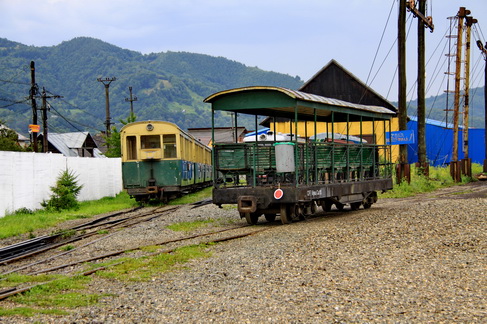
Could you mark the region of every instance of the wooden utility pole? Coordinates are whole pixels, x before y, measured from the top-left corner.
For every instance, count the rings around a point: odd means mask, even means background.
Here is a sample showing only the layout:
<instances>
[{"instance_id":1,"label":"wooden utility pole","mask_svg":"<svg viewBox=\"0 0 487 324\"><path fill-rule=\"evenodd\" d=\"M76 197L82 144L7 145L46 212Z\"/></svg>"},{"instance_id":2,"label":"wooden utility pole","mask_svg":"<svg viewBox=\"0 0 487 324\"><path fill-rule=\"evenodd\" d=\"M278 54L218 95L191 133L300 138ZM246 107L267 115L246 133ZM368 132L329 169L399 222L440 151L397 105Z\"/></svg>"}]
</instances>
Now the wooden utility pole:
<instances>
[{"instance_id":1,"label":"wooden utility pole","mask_svg":"<svg viewBox=\"0 0 487 324\"><path fill-rule=\"evenodd\" d=\"M31 61L30 65L31 73L31 86L30 90L29 97L31 100L33 118L32 121L33 125L37 125L38 121L37 108L36 100L36 96L38 92L38 87L35 81L35 62ZM37 131L33 131L32 134L32 139L33 151L36 152L38 151L37 135Z\"/></svg>"},{"instance_id":2,"label":"wooden utility pole","mask_svg":"<svg viewBox=\"0 0 487 324\"><path fill-rule=\"evenodd\" d=\"M426 9L426 0L418 0L419 7L416 15L421 18L418 21L418 74L417 78L418 82L417 101L418 131L418 161L417 168L418 172L427 176L429 175L429 165L427 160L426 147L426 119L425 88L426 80L425 57L425 27L428 26L433 31L434 27L432 23L432 17L425 17ZM415 7L409 9L414 12Z\"/></svg>"},{"instance_id":3,"label":"wooden utility pole","mask_svg":"<svg viewBox=\"0 0 487 324\"><path fill-rule=\"evenodd\" d=\"M463 146L464 158L462 161L462 174L472 178L471 160L469 157L469 102L470 70L471 28L474 23L477 23L477 20L470 16L466 16L466 31L465 54L465 63L464 68L465 72L464 89L464 104L463 127Z\"/></svg>"},{"instance_id":4,"label":"wooden utility pole","mask_svg":"<svg viewBox=\"0 0 487 324\"><path fill-rule=\"evenodd\" d=\"M414 0L407 1L400 0L398 30L399 90L399 130L407 130L406 81L406 10L412 12L414 16L419 18L418 21L418 134L419 160L420 170L427 173L428 167L426 160L425 129L425 98L425 43L424 28L427 27L434 31L434 26L431 17L425 17L426 7L426 0L420 1L418 9ZM399 184L403 177L410 183L410 170L407 157L407 145L399 145L399 162L397 172L397 178Z\"/></svg>"},{"instance_id":5,"label":"wooden utility pole","mask_svg":"<svg viewBox=\"0 0 487 324\"><path fill-rule=\"evenodd\" d=\"M425 107L425 34L423 21L418 19L418 73L417 77L418 85L417 93L418 97L417 99L418 135L418 172L425 174L423 168L426 168L427 164L426 150L425 131L426 120ZM426 0L419 0L419 11L423 14L425 11L426 5Z\"/></svg>"},{"instance_id":6,"label":"wooden utility pole","mask_svg":"<svg viewBox=\"0 0 487 324\"><path fill-rule=\"evenodd\" d=\"M44 86L41 95L42 101L41 112L42 110L43 129L43 152L46 153L48 152L48 131L47 116L47 112L49 109L47 105L47 99L50 98L62 98L61 96L55 95L51 96L47 96L46 93Z\"/></svg>"},{"instance_id":7,"label":"wooden utility pole","mask_svg":"<svg viewBox=\"0 0 487 324\"><path fill-rule=\"evenodd\" d=\"M458 160L458 143L459 121L460 88L461 76L462 47L463 45L463 25L466 15L470 13L470 11L465 9L465 7L461 7L457 15L458 19L457 36L456 66L455 75L455 88L454 101L453 124L453 141L452 158L450 164L450 172L455 182L460 182L461 180L460 164Z\"/></svg>"},{"instance_id":8,"label":"wooden utility pole","mask_svg":"<svg viewBox=\"0 0 487 324\"><path fill-rule=\"evenodd\" d=\"M484 111L485 115L484 117L484 121L485 135L484 133L485 156L483 164L483 172L487 174L487 44L486 42L485 47L480 40L477 40L477 44L478 48L482 51L484 58L485 62L484 75Z\"/></svg>"},{"instance_id":9,"label":"wooden utility pole","mask_svg":"<svg viewBox=\"0 0 487 324\"><path fill-rule=\"evenodd\" d=\"M106 104L106 119L105 123L106 127L106 137L110 136L110 131L111 119L110 114L109 95L109 87L112 81L114 81L117 79L114 77L110 78L106 78L102 79L103 78L98 78L97 81L103 83L105 88Z\"/></svg>"},{"instance_id":10,"label":"wooden utility pole","mask_svg":"<svg viewBox=\"0 0 487 324\"><path fill-rule=\"evenodd\" d=\"M406 0L400 0L398 23L398 108L399 130L407 130L407 96L406 65ZM397 183L401 183L404 178L410 183L410 172L407 154L407 145L401 144L403 145L399 145L399 161L396 172Z\"/></svg>"},{"instance_id":11,"label":"wooden utility pole","mask_svg":"<svg viewBox=\"0 0 487 324\"><path fill-rule=\"evenodd\" d=\"M130 97L125 99L126 102L130 102L130 115L131 117L134 113L133 108L133 102L136 101L137 101L137 97L132 95L132 88L133 87L129 86Z\"/></svg>"}]
</instances>

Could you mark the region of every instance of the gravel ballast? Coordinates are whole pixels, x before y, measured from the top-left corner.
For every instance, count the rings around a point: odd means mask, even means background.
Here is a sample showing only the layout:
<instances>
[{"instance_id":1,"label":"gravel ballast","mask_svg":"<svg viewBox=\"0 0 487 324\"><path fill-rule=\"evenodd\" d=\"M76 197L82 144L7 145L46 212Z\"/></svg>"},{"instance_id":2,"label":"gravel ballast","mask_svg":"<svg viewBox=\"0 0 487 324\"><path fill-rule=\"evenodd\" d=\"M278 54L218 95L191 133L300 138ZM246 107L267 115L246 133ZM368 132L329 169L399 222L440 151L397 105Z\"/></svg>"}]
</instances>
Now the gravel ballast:
<instances>
[{"instance_id":1,"label":"gravel ballast","mask_svg":"<svg viewBox=\"0 0 487 324\"><path fill-rule=\"evenodd\" d=\"M71 315L64 316L4 317L1 322L92 323L281 323L376 322L459 322L478 323L487 321L487 234L487 182L475 184L477 194L470 196L468 186L458 187L456 194L433 194L407 199L383 199L367 210L332 212L288 225L280 225L279 218L272 228L250 236L214 245L208 248L212 255L208 258L192 260L181 269L160 273L147 282L126 282L101 278L94 275L88 293L107 294L97 305L68 310ZM212 204L195 209L184 208L170 215L172 221L187 220L193 212L200 218L231 218L240 223L235 209L220 209ZM157 231L162 232L157 219L137 229L148 237L157 237ZM262 216L258 224L267 224Z\"/></svg>"}]
</instances>

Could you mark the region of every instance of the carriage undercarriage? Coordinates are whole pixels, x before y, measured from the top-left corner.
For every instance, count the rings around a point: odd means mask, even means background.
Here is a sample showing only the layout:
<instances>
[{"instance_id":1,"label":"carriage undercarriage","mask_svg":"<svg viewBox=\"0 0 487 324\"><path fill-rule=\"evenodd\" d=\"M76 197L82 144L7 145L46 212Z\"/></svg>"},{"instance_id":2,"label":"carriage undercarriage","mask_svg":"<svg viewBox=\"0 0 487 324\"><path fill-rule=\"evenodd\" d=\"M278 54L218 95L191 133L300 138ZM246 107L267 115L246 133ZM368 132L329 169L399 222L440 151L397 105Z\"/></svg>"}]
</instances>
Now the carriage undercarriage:
<instances>
[{"instance_id":1,"label":"carriage undercarriage","mask_svg":"<svg viewBox=\"0 0 487 324\"><path fill-rule=\"evenodd\" d=\"M377 200L377 192L392 189L392 179L376 179L378 180L358 181L351 183L343 183L303 186L298 188L294 187L246 187L213 189L213 203L218 205L229 204L236 204L241 218L245 218L249 224L256 224L263 214L266 220L272 222L279 216L283 224L288 224L294 220L303 219L307 216L314 214L320 206L325 212L330 211L333 205L341 211L348 204L353 211L362 207L368 210ZM280 193L276 199L276 192Z\"/></svg>"}]
</instances>

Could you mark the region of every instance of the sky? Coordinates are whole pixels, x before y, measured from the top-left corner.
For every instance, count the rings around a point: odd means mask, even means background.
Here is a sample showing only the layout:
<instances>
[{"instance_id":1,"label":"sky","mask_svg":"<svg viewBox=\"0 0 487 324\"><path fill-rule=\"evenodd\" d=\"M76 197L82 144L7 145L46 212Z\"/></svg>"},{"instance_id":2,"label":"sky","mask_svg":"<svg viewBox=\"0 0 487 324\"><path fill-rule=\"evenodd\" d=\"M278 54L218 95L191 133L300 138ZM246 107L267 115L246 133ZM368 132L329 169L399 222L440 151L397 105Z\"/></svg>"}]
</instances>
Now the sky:
<instances>
[{"instance_id":1,"label":"sky","mask_svg":"<svg viewBox=\"0 0 487 324\"><path fill-rule=\"evenodd\" d=\"M0 37L27 45L42 46L53 46L80 36L93 37L117 46L146 54L170 51L181 51L219 56L265 70L298 76L305 82L333 59L390 101L397 101L397 40L398 0L237 0L0 0ZM426 31L427 97L443 93L447 86L444 72L448 69L447 53L451 44L445 36L449 34L451 18L456 15L460 7L466 7L478 21L472 32L471 63L471 87L483 87L483 57L475 42L479 36L485 45L487 34L487 0L428 0L428 15L433 16L434 32ZM407 12L407 80L410 100L416 97L415 82L417 75L417 19Z\"/></svg>"}]
</instances>

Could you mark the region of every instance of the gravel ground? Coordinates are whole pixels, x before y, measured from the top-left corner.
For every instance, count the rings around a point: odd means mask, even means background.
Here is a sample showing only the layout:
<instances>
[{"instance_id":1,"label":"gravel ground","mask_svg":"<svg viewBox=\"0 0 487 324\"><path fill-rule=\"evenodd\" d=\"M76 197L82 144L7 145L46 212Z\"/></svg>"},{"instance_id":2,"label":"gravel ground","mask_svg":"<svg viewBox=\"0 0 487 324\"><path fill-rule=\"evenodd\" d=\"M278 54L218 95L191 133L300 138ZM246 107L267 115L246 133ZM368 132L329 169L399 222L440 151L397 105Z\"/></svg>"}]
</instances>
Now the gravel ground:
<instances>
[{"instance_id":1,"label":"gravel ground","mask_svg":"<svg viewBox=\"0 0 487 324\"><path fill-rule=\"evenodd\" d=\"M161 273L148 282L123 282L94 277L89 289L90 293L111 294L96 305L69 311L71 315L63 316L7 317L0 320L6 323L32 322L57 323L316 323L343 322L392 322L397 323L424 322L478 323L487 321L487 182L479 182L473 185L451 188L418 198L404 199L382 199L368 210L332 212L288 225L277 225L258 234L211 246L212 257L190 261L184 269ZM199 217L231 218L239 222L236 210L220 209L212 205L196 208ZM163 236L160 224L156 220L137 230L149 237ZM183 209L171 215L171 221L188 220L189 210Z\"/></svg>"}]
</instances>

